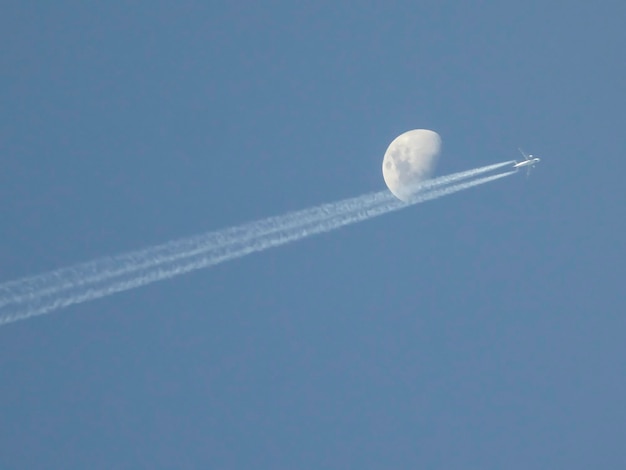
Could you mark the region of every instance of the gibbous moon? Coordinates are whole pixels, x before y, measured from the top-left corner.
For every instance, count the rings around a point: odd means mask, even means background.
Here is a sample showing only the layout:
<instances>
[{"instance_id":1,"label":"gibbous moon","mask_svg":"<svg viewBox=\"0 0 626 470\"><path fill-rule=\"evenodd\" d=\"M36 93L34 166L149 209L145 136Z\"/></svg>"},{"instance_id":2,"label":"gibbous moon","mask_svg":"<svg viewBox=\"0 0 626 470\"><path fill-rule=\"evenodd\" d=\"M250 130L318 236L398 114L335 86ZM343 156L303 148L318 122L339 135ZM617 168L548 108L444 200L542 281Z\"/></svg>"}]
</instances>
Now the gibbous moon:
<instances>
[{"instance_id":1,"label":"gibbous moon","mask_svg":"<svg viewBox=\"0 0 626 470\"><path fill-rule=\"evenodd\" d=\"M430 178L435 168L441 147L441 138L436 132L424 129L416 129L404 133L393 140L385 153L382 166L384 181L391 192L400 200L408 202L419 183Z\"/></svg>"}]
</instances>

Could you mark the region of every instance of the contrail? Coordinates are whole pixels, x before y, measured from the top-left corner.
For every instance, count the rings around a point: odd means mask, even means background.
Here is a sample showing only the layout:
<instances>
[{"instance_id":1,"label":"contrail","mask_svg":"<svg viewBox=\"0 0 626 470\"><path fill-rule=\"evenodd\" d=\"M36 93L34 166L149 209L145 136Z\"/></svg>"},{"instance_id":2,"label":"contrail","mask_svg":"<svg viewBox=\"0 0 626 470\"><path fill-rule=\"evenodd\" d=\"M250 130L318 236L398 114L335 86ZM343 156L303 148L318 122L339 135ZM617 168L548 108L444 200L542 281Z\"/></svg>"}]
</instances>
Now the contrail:
<instances>
[{"instance_id":1,"label":"contrail","mask_svg":"<svg viewBox=\"0 0 626 470\"><path fill-rule=\"evenodd\" d=\"M0 308L9 304L17 304L32 301L39 297L47 296L61 291L74 289L83 285L99 283L109 279L200 254L234 243L240 243L267 234L300 226L376 204L389 202L396 199L389 191L380 191L277 216L219 231L173 241L144 249L111 257L107 257L42 274L0 284ZM489 165L474 169L443 176L424 182L415 189L417 193L434 189L496 170L512 163L512 161Z\"/></svg>"},{"instance_id":2,"label":"contrail","mask_svg":"<svg viewBox=\"0 0 626 470\"><path fill-rule=\"evenodd\" d=\"M61 308L99 298L176 276L198 269L204 268L301 239L313 235L333 230L343 226L361 221L416 204L431 200L508 176L515 172L506 172L423 192L415 196L411 202L405 203L394 199L380 200L349 212L329 213L326 218L305 222L293 227L283 227L255 237L239 240L234 240L221 246L195 255L179 256L172 262L165 262L140 271L133 276L110 279L102 284L89 287L78 286L60 294L56 292L49 295L36 296L33 301L13 307L10 312L0 313L0 326L9 323L48 313Z\"/></svg>"}]
</instances>

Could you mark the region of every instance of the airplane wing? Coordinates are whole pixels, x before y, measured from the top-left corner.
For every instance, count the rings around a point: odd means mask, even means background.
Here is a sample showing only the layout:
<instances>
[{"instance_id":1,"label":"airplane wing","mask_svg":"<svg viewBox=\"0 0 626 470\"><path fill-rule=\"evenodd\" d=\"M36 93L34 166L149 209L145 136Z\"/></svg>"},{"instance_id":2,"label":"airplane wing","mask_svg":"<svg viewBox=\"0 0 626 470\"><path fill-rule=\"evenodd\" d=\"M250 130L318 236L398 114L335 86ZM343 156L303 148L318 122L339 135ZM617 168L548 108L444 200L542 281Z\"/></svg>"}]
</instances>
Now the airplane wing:
<instances>
[{"instance_id":1,"label":"airplane wing","mask_svg":"<svg viewBox=\"0 0 626 470\"><path fill-rule=\"evenodd\" d=\"M518 146L518 149L523 156L525 160L529 160L530 158L531 157L520 148Z\"/></svg>"}]
</instances>

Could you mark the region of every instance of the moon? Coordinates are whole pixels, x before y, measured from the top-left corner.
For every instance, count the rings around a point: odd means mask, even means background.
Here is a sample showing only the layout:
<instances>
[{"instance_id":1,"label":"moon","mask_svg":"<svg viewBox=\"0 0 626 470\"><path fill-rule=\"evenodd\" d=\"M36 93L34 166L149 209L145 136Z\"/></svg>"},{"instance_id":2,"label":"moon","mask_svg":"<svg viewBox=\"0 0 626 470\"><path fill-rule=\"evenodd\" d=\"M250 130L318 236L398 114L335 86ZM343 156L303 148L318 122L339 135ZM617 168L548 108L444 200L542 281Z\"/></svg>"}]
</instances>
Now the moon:
<instances>
[{"instance_id":1,"label":"moon","mask_svg":"<svg viewBox=\"0 0 626 470\"><path fill-rule=\"evenodd\" d=\"M435 131L423 129L414 129L401 134L393 140L385 152L382 167L384 181L391 192L399 199L405 202L409 201L417 185L431 176L435 168L441 149L441 137Z\"/></svg>"}]
</instances>

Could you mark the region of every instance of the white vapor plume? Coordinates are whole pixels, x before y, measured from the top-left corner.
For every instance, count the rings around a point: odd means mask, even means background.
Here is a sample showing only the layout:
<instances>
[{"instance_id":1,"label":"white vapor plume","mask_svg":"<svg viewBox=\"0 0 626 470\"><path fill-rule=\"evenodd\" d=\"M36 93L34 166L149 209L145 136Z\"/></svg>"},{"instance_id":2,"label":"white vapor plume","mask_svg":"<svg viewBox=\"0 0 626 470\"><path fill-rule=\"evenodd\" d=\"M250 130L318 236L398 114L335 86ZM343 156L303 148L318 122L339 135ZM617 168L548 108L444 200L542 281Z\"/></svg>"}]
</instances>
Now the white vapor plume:
<instances>
[{"instance_id":1,"label":"white vapor plume","mask_svg":"<svg viewBox=\"0 0 626 470\"><path fill-rule=\"evenodd\" d=\"M41 275L0 285L0 293L5 296L0 298L0 325L48 313L71 305L89 301L241 257L331 230L416 204L424 202L505 177L514 172L507 172L455 184L451 183L497 169L511 163L507 162L438 178L427 185L408 203L397 200L386 191L382 191L281 216L275 217L218 232L190 238L103 260L99 260Z\"/></svg>"},{"instance_id":2,"label":"white vapor plume","mask_svg":"<svg viewBox=\"0 0 626 470\"><path fill-rule=\"evenodd\" d=\"M396 199L389 191L380 191L278 216L268 218L219 231L172 241L167 243L111 257L107 257L42 274L0 284L0 308L9 304L17 304L32 301L39 297L47 296L66 290L71 290L84 285L101 283L106 280L153 267L211 251L233 243L239 243L281 230L297 227L379 203L386 203ZM418 193L434 189L496 170L513 162L504 162L443 176L426 181L414 190Z\"/></svg>"}]
</instances>

